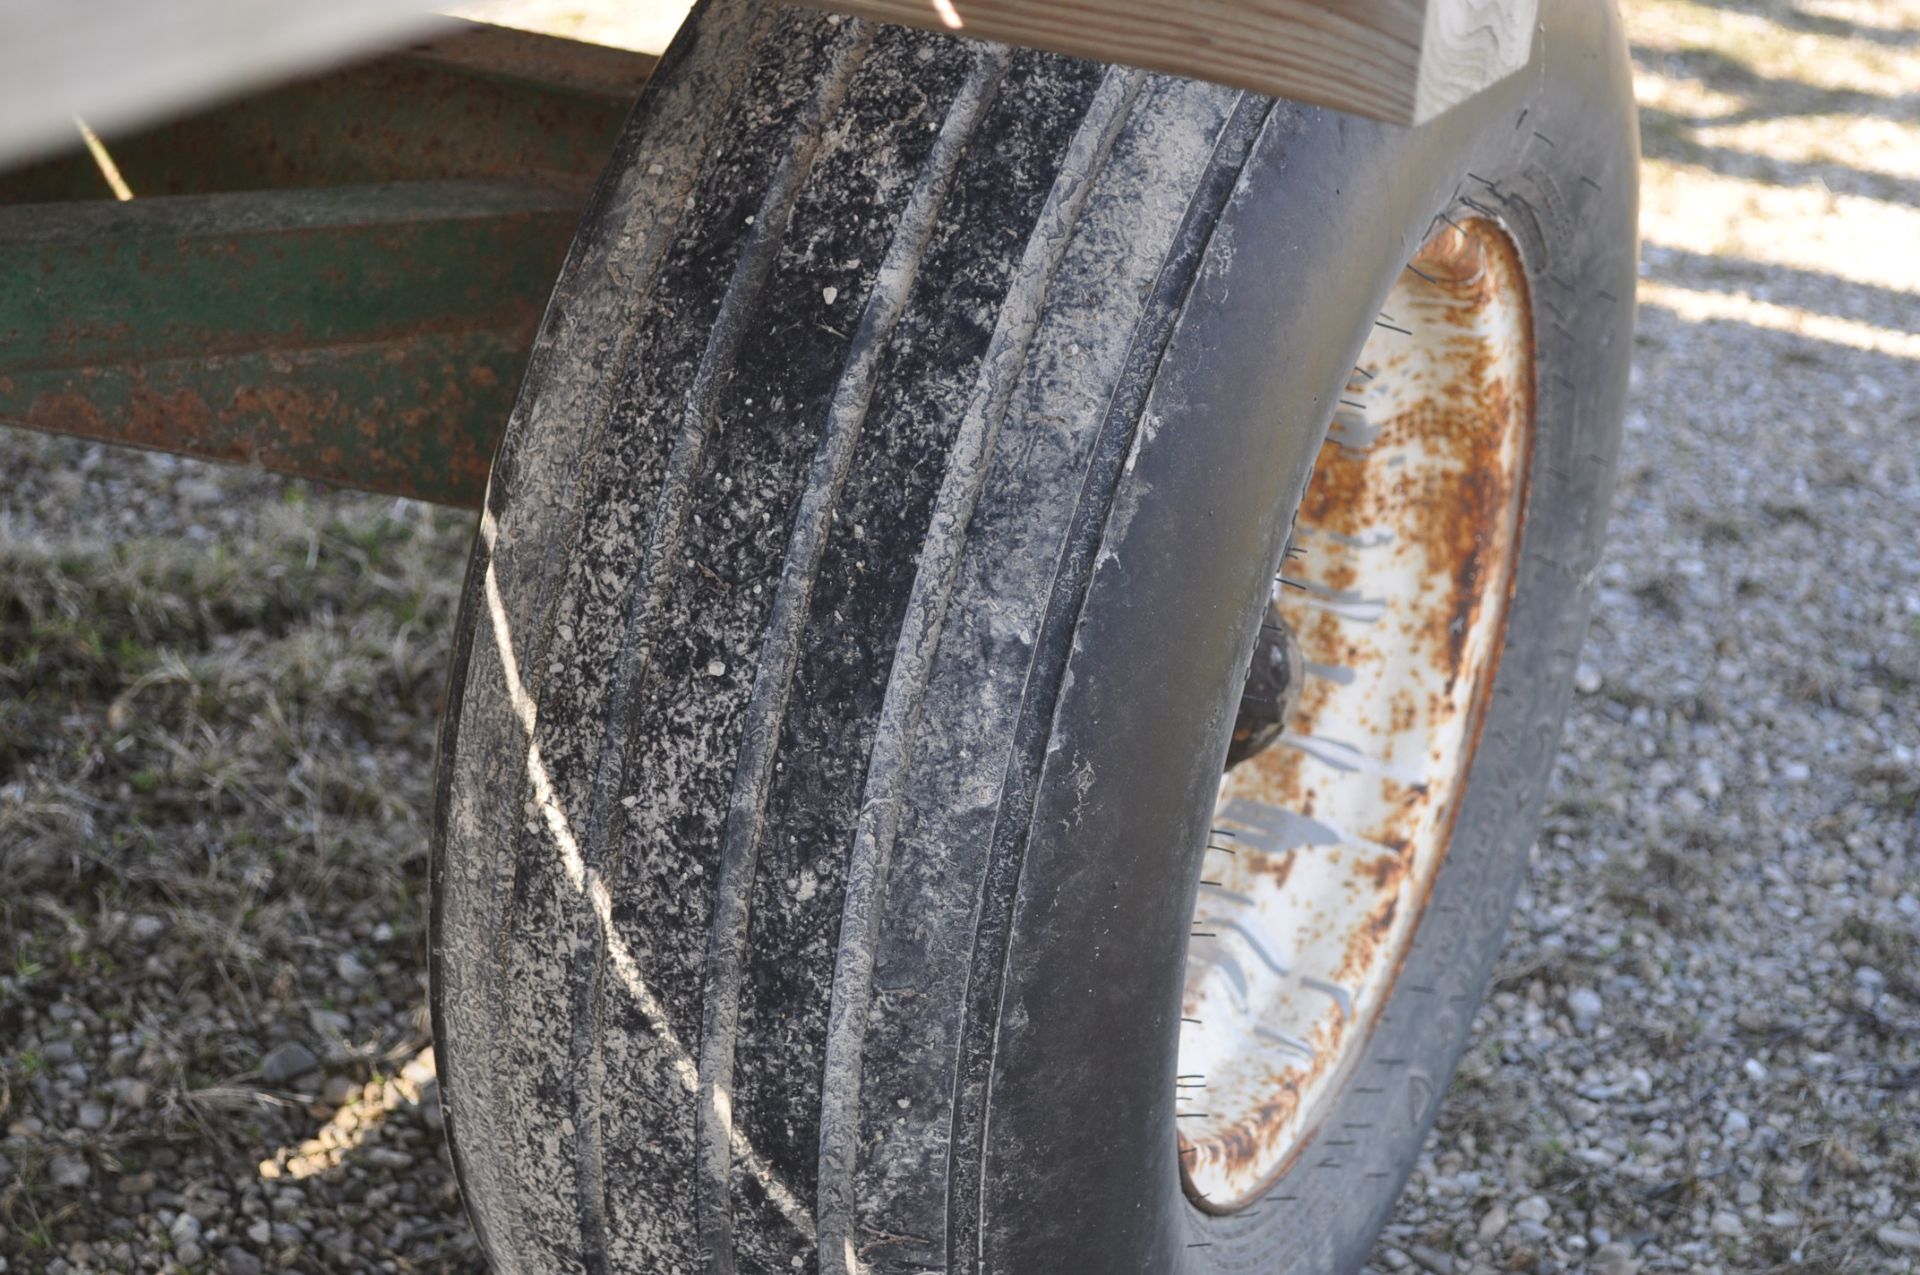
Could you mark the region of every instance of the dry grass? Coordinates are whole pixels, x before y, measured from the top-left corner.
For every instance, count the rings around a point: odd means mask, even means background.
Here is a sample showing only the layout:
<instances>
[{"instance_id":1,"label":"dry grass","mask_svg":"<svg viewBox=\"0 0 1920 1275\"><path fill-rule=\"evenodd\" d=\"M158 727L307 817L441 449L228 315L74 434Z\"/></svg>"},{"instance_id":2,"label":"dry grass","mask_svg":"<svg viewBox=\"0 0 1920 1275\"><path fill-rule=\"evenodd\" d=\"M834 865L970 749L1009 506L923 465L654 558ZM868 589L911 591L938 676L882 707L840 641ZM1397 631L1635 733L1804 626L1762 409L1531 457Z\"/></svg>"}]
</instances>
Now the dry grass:
<instances>
[{"instance_id":1,"label":"dry grass","mask_svg":"<svg viewBox=\"0 0 1920 1275\"><path fill-rule=\"evenodd\" d=\"M363 1083L422 1047L426 836L432 741L468 519L429 508L253 480L261 499L240 532L193 541L162 525L143 535L97 538L78 525L0 537L0 831L9 883L0 897L0 1084L0 1119L12 1126L17 1173L0 1185L0 1251L49 1254L71 1240L99 1240L103 1221L48 1188L55 1156L79 1157L107 1203L121 1197L114 1186L157 1169L166 1181L246 1177L274 1145L301 1142L321 1088L336 1077ZM61 440L8 440L15 473L54 470L86 458L85 446ZM262 1057L284 1041L300 1041L320 1062L303 1075L262 1077ZM91 1099L110 1113L100 1128L75 1125L74 1105ZM444 1174L437 1210L457 1224Z\"/></svg>"}]
</instances>

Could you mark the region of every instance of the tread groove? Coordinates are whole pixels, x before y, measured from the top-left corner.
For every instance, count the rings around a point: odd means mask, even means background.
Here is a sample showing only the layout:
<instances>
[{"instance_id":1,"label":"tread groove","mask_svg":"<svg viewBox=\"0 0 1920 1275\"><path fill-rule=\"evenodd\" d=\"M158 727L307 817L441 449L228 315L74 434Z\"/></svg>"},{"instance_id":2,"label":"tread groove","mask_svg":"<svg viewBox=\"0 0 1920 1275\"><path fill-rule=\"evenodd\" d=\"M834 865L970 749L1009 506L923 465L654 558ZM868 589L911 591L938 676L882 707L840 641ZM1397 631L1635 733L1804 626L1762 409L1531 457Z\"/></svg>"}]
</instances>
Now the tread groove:
<instances>
[{"instance_id":1,"label":"tread groove","mask_svg":"<svg viewBox=\"0 0 1920 1275\"><path fill-rule=\"evenodd\" d=\"M642 307L632 307L604 365L578 352L593 345L571 329L571 313L558 299L583 300L612 290L642 296L655 278L684 221L684 211L659 219L635 242L622 237L610 247L590 230L597 222L620 216L624 193L614 174L633 174L643 156L658 148L658 131L640 126L648 117L695 119L696 138L679 151L705 158L728 109L705 115L676 109L675 98L687 90L673 73L687 63L692 82L701 78L693 63L721 71L717 99L731 107L747 85L749 72L775 26L772 8L753 9L736 27L731 18L708 21L702 44L676 41L656 69L595 192L557 281L516 403L489 477L484 520L494 528L517 512L507 495L528 485L520 470L522 446L553 390L550 381L576 377L590 382L589 427L575 455L599 457L622 370L631 359L643 318ZM491 1139L523 1137L519 1110L497 1097L499 1024L504 1000L496 987L482 987L480 999L493 1029L464 1036L481 1057L458 1069L443 1055L440 1060L450 1125L461 1108L488 1112ZM549 617L535 628L527 666L533 701L538 703L551 631L555 557L576 544L593 465L561 465L562 483L552 516L561 534L542 537L539 569L521 572L532 580L530 615ZM522 766L508 769L494 835L486 842L496 848L490 874L510 887L490 890L486 925L492 968L501 970L511 928L499 915L518 880L519 862L499 863L512 848L531 774ZM485 1251L511 1269L523 1266L531 1249L523 1228L524 1215L495 1180L491 1154L465 1155L456 1150L455 1164L466 1193L503 1200L492 1216L508 1218L505 1235L482 1222L484 1210L470 1206ZM464 630L454 657L440 756L457 756L460 713L471 668L472 630ZM482 582L496 575L494 536L478 537L466 581L463 613L477 615L484 604ZM698 160L678 171L671 195L657 207L684 210L705 166ZM433 947L436 981L447 982L459 961L441 960L446 936L437 907ZM443 844L451 822L455 784L442 782L434 824ZM447 1040L441 996L435 995L435 1041ZM440 898L444 852L435 847L435 898ZM460 1100L471 1076L481 1096L469 1105ZM598 266L607 281L587 278Z\"/></svg>"},{"instance_id":2,"label":"tread groove","mask_svg":"<svg viewBox=\"0 0 1920 1275\"><path fill-rule=\"evenodd\" d=\"M653 629L660 616L718 399L746 332L754 305L771 274L795 203L831 121L876 33L872 24L849 22L805 116L795 123L784 155L758 206L690 386L655 505L656 513L622 624L621 659L603 709L607 724L580 838L582 846L600 847L628 778L635 689L648 668ZM573 1029L570 1047L570 1099L576 1132L577 1196L587 1269L597 1275L606 1270L607 1216L606 1199L603 1001L608 952L604 934L588 915L579 915L575 931L592 960L576 964L569 977ZM693 1063L675 1069L689 1088L697 1087Z\"/></svg>"},{"instance_id":3,"label":"tread groove","mask_svg":"<svg viewBox=\"0 0 1920 1275\"><path fill-rule=\"evenodd\" d=\"M912 741L972 512L986 479L995 441L1057 270L1073 240L1072 232L1107 154L1146 76L1139 71L1113 70L1103 79L1071 142L1024 252L975 382L974 393L954 441L925 539L869 756L867 778L846 875L845 896L829 1011L819 1144L819 1263L823 1275L853 1275L862 1268L854 1248L854 1176L858 1152L861 1061L889 855L898 830L898 804L911 767Z\"/></svg>"},{"instance_id":4,"label":"tread groove","mask_svg":"<svg viewBox=\"0 0 1920 1275\"><path fill-rule=\"evenodd\" d=\"M731 1115L732 1072L753 876L781 734L815 582L840 494L865 423L879 369L891 332L906 307L924 254L963 154L1006 69L1008 56L997 48L979 56L944 124L896 227L831 402L826 427L813 459L775 596L749 703L723 842L705 978L697 1137L700 1231L711 1271L723 1275L734 1271L730 1179L736 1134Z\"/></svg>"}]
</instances>

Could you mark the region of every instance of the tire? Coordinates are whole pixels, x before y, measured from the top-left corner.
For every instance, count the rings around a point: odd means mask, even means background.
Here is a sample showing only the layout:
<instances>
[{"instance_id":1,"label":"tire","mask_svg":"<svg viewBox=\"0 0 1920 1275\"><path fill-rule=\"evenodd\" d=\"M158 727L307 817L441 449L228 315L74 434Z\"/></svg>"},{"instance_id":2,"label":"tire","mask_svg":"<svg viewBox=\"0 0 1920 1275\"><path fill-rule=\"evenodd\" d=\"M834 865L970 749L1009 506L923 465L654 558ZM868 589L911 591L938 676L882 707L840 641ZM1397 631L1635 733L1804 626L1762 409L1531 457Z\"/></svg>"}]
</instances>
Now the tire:
<instances>
[{"instance_id":1,"label":"tire","mask_svg":"<svg viewBox=\"0 0 1920 1275\"><path fill-rule=\"evenodd\" d=\"M492 479L466 587L438 768L433 993L444 1105L469 1212L500 1271L1327 1272L1357 1270L1413 1163L1484 990L1518 884L1568 696L1606 514L1631 342L1637 143L1622 32L1604 0L1546 0L1531 66L1431 125L1410 131L1186 81L790 10L715 0L697 13L660 66L601 184L558 285ZM1494 210L1517 244L1533 295L1535 427L1503 652L1448 850L1404 970L1325 1126L1360 1131L1296 1157L1257 1209L1212 1214L1182 1193L1171 1095L1189 917L1234 709L1289 529L1335 403L1392 282L1440 213Z\"/></svg>"}]
</instances>

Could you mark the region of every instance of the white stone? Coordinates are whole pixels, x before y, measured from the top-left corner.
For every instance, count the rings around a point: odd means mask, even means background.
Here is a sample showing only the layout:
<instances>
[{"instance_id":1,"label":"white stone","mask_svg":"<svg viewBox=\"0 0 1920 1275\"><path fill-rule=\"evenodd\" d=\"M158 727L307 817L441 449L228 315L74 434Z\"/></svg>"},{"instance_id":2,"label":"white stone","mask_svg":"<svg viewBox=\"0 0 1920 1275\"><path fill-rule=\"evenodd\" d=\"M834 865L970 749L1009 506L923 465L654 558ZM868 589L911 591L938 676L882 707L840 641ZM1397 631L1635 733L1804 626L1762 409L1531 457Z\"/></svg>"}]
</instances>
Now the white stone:
<instances>
[{"instance_id":1,"label":"white stone","mask_svg":"<svg viewBox=\"0 0 1920 1275\"><path fill-rule=\"evenodd\" d=\"M85 1185L91 1178L91 1169L85 1159L76 1155L63 1154L52 1157L47 1166L48 1178L55 1187L70 1188Z\"/></svg>"},{"instance_id":2,"label":"white stone","mask_svg":"<svg viewBox=\"0 0 1920 1275\"><path fill-rule=\"evenodd\" d=\"M1602 1245L1593 1255L1592 1269L1596 1275L1637 1275L1641 1265L1634 1257L1631 1247L1624 1243L1614 1242Z\"/></svg>"},{"instance_id":3,"label":"white stone","mask_svg":"<svg viewBox=\"0 0 1920 1275\"><path fill-rule=\"evenodd\" d=\"M1875 1239L1889 1249L1902 1252L1920 1252L1920 1231L1903 1228L1892 1224L1882 1226L1875 1231Z\"/></svg>"},{"instance_id":4,"label":"white stone","mask_svg":"<svg viewBox=\"0 0 1920 1275\"><path fill-rule=\"evenodd\" d=\"M1577 1025L1590 1025L1596 1021L1604 1009L1604 1001L1592 988L1578 987L1569 991L1567 998L1568 1008Z\"/></svg>"}]
</instances>

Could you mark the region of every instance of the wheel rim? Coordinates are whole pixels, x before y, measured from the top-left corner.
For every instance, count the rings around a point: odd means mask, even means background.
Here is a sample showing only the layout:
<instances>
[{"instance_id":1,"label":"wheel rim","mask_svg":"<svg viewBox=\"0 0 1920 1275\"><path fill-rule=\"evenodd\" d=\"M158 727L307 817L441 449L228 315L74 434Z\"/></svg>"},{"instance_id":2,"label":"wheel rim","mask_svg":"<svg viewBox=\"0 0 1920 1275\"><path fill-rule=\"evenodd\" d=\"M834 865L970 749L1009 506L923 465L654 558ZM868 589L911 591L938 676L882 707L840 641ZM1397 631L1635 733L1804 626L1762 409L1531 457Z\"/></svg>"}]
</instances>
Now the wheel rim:
<instances>
[{"instance_id":1,"label":"wheel rim","mask_svg":"<svg viewBox=\"0 0 1920 1275\"><path fill-rule=\"evenodd\" d=\"M1306 659L1304 687L1279 741L1224 775L1189 939L1175 1110L1187 1193L1207 1211L1232 1212L1259 1198L1308 1144L1356 1066L1424 909L1447 844L1501 648L1519 534L1533 417L1531 321L1524 269L1513 243L1494 221L1476 218L1441 227L1400 276L1343 398L1302 505L1276 600Z\"/></svg>"}]
</instances>

